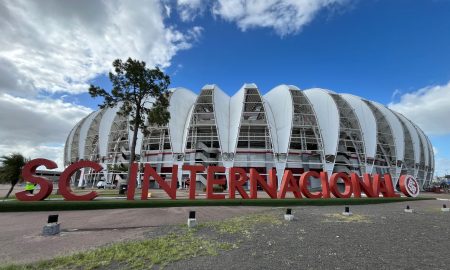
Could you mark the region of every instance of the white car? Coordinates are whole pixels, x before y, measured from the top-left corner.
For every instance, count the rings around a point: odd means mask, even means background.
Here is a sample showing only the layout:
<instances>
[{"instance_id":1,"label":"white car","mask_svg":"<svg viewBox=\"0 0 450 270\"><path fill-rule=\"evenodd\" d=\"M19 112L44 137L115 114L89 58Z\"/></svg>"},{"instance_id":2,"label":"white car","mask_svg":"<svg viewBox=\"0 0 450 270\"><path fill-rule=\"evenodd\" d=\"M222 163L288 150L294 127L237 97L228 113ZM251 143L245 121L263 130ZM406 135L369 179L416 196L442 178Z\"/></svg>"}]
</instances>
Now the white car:
<instances>
[{"instance_id":1,"label":"white car","mask_svg":"<svg viewBox=\"0 0 450 270\"><path fill-rule=\"evenodd\" d=\"M110 188L115 189L116 187L115 185L111 183L107 183L106 181L102 180L101 180L96 184L98 185L96 185L98 189L107 189L105 188L112 189Z\"/></svg>"}]
</instances>

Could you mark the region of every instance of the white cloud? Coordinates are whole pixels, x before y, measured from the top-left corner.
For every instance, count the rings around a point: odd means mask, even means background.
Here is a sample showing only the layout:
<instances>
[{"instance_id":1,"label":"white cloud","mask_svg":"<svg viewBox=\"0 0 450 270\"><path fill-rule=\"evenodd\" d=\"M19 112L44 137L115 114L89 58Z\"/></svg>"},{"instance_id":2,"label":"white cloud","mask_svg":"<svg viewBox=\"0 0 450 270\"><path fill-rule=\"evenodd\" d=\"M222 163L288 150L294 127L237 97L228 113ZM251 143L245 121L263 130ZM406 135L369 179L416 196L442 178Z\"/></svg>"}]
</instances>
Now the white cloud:
<instances>
[{"instance_id":1,"label":"white cloud","mask_svg":"<svg viewBox=\"0 0 450 270\"><path fill-rule=\"evenodd\" d=\"M27 157L33 158L42 157L57 161L60 167L62 166L63 150L63 145L72 127L83 117L90 113L91 109L59 100L47 99L28 99L12 96L8 94L0 94L0 109L1 107L0 120L1 125L0 134L0 155L6 155L14 152L18 152L23 154Z\"/></svg>"},{"instance_id":2,"label":"white cloud","mask_svg":"<svg viewBox=\"0 0 450 270\"><path fill-rule=\"evenodd\" d=\"M303 27L313 20L319 11L326 8L331 9L343 6L353 0L266 0L262 1L256 0L177 0L177 11L182 21L192 21L198 16L203 14L205 10L209 9L216 18L221 18L227 21L236 23L242 31L258 27L274 29L276 33L282 36L290 34L294 34L302 30Z\"/></svg>"},{"instance_id":3,"label":"white cloud","mask_svg":"<svg viewBox=\"0 0 450 270\"><path fill-rule=\"evenodd\" d=\"M413 92L401 95L399 102L394 102L389 104L389 107L394 110L401 113L418 125L423 130L428 134L433 135L446 135L450 134L450 82L445 85L428 86Z\"/></svg>"},{"instance_id":4,"label":"white cloud","mask_svg":"<svg viewBox=\"0 0 450 270\"><path fill-rule=\"evenodd\" d=\"M52 146L39 145L37 146L20 145L13 147L6 145L0 144L0 156L7 155L10 153L20 153L26 158L34 159L35 158L45 158L53 161L57 163L58 167L59 168L53 169L58 171L62 171L64 167L63 163L64 145ZM46 168L42 167L41 170Z\"/></svg>"},{"instance_id":5,"label":"white cloud","mask_svg":"<svg viewBox=\"0 0 450 270\"><path fill-rule=\"evenodd\" d=\"M182 21L193 21L197 16L202 14L204 11L207 4L208 0L177 0L177 10Z\"/></svg>"},{"instance_id":6,"label":"white cloud","mask_svg":"<svg viewBox=\"0 0 450 270\"><path fill-rule=\"evenodd\" d=\"M0 1L0 31L2 35L0 42L0 71L2 75L0 82L0 92L14 93L21 96L27 96L38 91L78 93L87 91L89 80L110 70L112 61L118 58L124 59L130 57L146 61L149 66L159 65L163 67L168 67L173 56L180 50L189 48L200 33L198 27L184 33L164 23L165 14L170 14L160 2L151 0L141 1L125 1L115 0L101 1L79 0L75 1L47 0L36 1L14 0Z\"/></svg>"},{"instance_id":7,"label":"white cloud","mask_svg":"<svg viewBox=\"0 0 450 270\"><path fill-rule=\"evenodd\" d=\"M437 157L435 161L435 176L442 176L450 174L450 159L445 157Z\"/></svg>"},{"instance_id":8,"label":"white cloud","mask_svg":"<svg viewBox=\"0 0 450 270\"><path fill-rule=\"evenodd\" d=\"M393 101L397 96L401 96L402 92L401 90L397 89L395 89L391 96L391 100Z\"/></svg>"},{"instance_id":9,"label":"white cloud","mask_svg":"<svg viewBox=\"0 0 450 270\"><path fill-rule=\"evenodd\" d=\"M166 18L170 16L170 7L163 2L151 0L135 1L113 0L76 0L43 0L39 1L13 0L0 1L0 155L5 155L15 152L19 152L30 158L42 157L57 161L62 166L64 144L69 132L80 119L89 113L91 109L64 101L65 94L60 99L42 98L50 93L64 92L70 95L87 92L89 80L110 70L112 61L118 58L123 59L130 57L146 61L148 66L170 66L172 57L180 50L187 49L201 36L202 28L197 26L181 31L165 22Z\"/></svg>"},{"instance_id":10,"label":"white cloud","mask_svg":"<svg viewBox=\"0 0 450 270\"><path fill-rule=\"evenodd\" d=\"M276 33L282 36L299 32L306 25L313 20L319 11L325 8L333 8L341 6L351 1L348 0L268 0L264 1L252 0L216 0L213 5L213 14L222 18L228 21L235 22L242 31L253 28L262 27L274 29Z\"/></svg>"}]
</instances>

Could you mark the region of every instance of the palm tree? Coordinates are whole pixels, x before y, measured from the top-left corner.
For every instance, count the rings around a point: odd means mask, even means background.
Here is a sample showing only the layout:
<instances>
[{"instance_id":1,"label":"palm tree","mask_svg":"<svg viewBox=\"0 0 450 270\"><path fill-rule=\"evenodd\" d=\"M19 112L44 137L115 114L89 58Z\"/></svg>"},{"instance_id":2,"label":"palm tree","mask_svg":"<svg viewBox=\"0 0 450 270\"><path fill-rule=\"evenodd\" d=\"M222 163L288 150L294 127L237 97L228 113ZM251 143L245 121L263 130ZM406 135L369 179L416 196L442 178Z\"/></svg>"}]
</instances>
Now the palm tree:
<instances>
[{"instance_id":1,"label":"palm tree","mask_svg":"<svg viewBox=\"0 0 450 270\"><path fill-rule=\"evenodd\" d=\"M5 199L7 199L17 183L18 183L21 177L21 171L23 167L27 161L23 155L19 153L13 153L8 156L4 156L0 157L1 161L0 172L0 179L11 184L11 187L6 196Z\"/></svg>"}]
</instances>

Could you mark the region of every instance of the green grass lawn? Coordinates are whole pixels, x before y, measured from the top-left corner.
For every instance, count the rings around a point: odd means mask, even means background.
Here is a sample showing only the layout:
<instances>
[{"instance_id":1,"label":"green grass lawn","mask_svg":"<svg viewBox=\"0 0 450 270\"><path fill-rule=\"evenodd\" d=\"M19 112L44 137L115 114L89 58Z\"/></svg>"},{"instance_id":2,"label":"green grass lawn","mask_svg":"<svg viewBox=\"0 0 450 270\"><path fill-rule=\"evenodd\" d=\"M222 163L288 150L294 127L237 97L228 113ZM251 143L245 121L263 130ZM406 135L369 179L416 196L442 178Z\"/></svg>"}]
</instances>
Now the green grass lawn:
<instances>
[{"instance_id":1,"label":"green grass lawn","mask_svg":"<svg viewBox=\"0 0 450 270\"><path fill-rule=\"evenodd\" d=\"M429 200L435 198L410 198L403 197L399 198L355 198L341 199L337 198L323 199L251 199L244 200L240 199L213 200L199 199L194 200L182 199L177 200L161 199L150 199L145 201L137 200L132 201L122 200L99 200L78 202L76 201L53 201L21 202L15 200L0 202L0 212L14 212L37 211L53 211L76 210L116 209L125 208L144 208L167 207L207 206L266 206L270 207L283 206L305 206L312 205L316 206L337 205L350 205L373 204L396 202L420 200Z\"/></svg>"},{"instance_id":2,"label":"green grass lawn","mask_svg":"<svg viewBox=\"0 0 450 270\"><path fill-rule=\"evenodd\" d=\"M172 233L162 237L140 241L132 241L117 243L91 250L77 253L72 255L58 257L53 259L30 264L19 265L15 264L10 265L0 266L0 270L39 269L109 269L111 265L117 269L151 269L154 265L158 265L160 269L169 263L180 260L198 256L216 256L220 250L228 250L232 248L232 244L215 241L195 236L192 232L185 230L184 232L176 234Z\"/></svg>"}]
</instances>

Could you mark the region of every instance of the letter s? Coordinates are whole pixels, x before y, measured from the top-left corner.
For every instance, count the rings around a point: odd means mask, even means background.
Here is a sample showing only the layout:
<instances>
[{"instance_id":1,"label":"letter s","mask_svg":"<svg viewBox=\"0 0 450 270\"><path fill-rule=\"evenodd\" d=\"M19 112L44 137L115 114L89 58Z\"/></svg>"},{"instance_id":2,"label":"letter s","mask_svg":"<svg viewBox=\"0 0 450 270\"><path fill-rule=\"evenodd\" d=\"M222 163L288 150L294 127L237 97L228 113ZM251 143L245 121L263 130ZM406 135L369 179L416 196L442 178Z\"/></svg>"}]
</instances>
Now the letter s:
<instances>
[{"instance_id":1,"label":"letter s","mask_svg":"<svg viewBox=\"0 0 450 270\"><path fill-rule=\"evenodd\" d=\"M57 168L57 164L51 160L39 158L30 161L23 167L22 172L22 178L26 181L40 186L40 189L38 193L34 195L30 195L28 192L24 191L19 192L15 194L16 198L21 201L38 201L46 199L52 192L53 188L52 182L46 178L42 177L35 176L34 174L36 170L39 166L44 166L48 169L53 169Z\"/></svg>"}]
</instances>

